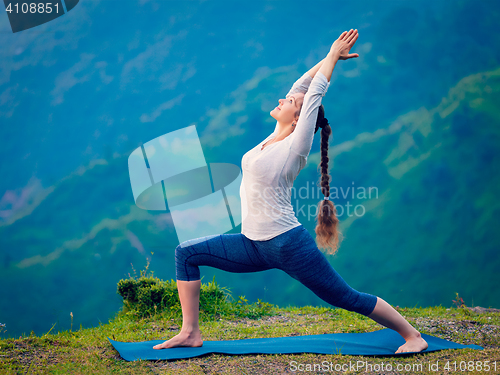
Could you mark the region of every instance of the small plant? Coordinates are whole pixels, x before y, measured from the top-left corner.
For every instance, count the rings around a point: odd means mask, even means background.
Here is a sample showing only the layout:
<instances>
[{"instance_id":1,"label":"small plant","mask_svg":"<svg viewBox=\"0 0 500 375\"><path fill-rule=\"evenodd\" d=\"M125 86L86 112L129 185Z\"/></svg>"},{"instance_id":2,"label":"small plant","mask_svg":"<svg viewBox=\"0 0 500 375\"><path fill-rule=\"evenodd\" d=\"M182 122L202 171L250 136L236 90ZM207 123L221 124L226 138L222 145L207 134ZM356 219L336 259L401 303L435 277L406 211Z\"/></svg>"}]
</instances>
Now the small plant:
<instances>
[{"instance_id":1,"label":"small plant","mask_svg":"<svg viewBox=\"0 0 500 375\"><path fill-rule=\"evenodd\" d=\"M237 303L243 305L244 305L248 304L248 300L244 297L246 296L239 296L239 299Z\"/></svg>"},{"instance_id":2,"label":"small plant","mask_svg":"<svg viewBox=\"0 0 500 375\"><path fill-rule=\"evenodd\" d=\"M117 293L122 296L124 305L123 312L129 315L133 315L142 318L156 314L159 311L166 310L172 312L177 312L180 308L180 304L175 280L168 281L164 281L152 276L147 276L141 272L141 276L136 279L132 277L118 282Z\"/></svg>"},{"instance_id":3,"label":"small plant","mask_svg":"<svg viewBox=\"0 0 500 375\"><path fill-rule=\"evenodd\" d=\"M182 310L178 294L177 283L172 279L168 281L163 281L153 275L153 271L149 271L149 258L145 270L141 270L139 278L132 264L134 276L128 274L129 278L120 280L117 287L117 292L123 299L123 308L121 314L136 318L145 318L155 316L159 313L165 318L175 319L182 317ZM212 281L206 284L202 283L200 290L200 320L213 320L223 316L232 316L256 318L265 315L271 315L274 306L259 299L257 303L249 304L245 296L239 296L238 301L234 301L229 289L218 285L214 277Z\"/></svg>"},{"instance_id":4,"label":"small plant","mask_svg":"<svg viewBox=\"0 0 500 375\"><path fill-rule=\"evenodd\" d=\"M466 306L462 298L460 297L458 292L456 292L456 300L452 300L458 308L465 308Z\"/></svg>"}]
</instances>

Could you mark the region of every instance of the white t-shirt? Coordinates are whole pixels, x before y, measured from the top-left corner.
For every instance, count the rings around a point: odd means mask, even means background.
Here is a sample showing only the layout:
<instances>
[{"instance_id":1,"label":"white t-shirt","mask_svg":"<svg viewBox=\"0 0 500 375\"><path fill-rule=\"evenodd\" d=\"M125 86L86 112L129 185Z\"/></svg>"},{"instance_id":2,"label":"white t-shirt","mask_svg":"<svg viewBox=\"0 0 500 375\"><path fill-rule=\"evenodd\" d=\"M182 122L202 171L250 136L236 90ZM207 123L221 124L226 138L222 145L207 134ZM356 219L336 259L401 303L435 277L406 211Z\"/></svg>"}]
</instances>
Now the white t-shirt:
<instances>
[{"instance_id":1,"label":"white t-shirt","mask_svg":"<svg viewBox=\"0 0 500 375\"><path fill-rule=\"evenodd\" d=\"M273 133L243 156L242 161L242 168L243 172L240 193L242 208L242 226L241 233L251 240L269 240L301 224L296 218L291 201L291 190L298 173L305 167L312 145L318 112L323 97L326 93L330 84L324 74L318 71L313 80L307 72L295 82L286 97L298 92L305 93L302 109L295 130L288 136L282 140L268 145L261 151L262 146L277 135L278 129L277 123Z\"/></svg>"}]
</instances>

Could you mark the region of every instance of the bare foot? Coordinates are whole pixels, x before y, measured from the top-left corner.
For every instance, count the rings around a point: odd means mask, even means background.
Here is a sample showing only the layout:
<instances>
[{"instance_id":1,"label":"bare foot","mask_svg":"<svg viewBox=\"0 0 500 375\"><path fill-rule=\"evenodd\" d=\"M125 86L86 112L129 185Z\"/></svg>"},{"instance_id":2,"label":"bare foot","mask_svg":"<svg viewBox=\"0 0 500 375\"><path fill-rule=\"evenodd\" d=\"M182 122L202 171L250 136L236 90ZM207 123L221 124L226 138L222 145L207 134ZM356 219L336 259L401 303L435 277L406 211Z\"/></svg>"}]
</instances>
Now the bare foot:
<instances>
[{"instance_id":1,"label":"bare foot","mask_svg":"<svg viewBox=\"0 0 500 375\"><path fill-rule=\"evenodd\" d=\"M411 352L419 352L428 348L428 344L421 336L419 332L418 336L412 338L406 341L406 343L398 348L398 350L394 353Z\"/></svg>"},{"instance_id":2,"label":"bare foot","mask_svg":"<svg viewBox=\"0 0 500 375\"><path fill-rule=\"evenodd\" d=\"M186 347L201 347L203 344L200 331L196 332L189 333L180 331L180 333L167 341L164 342L153 347L153 349L163 349L177 347L181 346Z\"/></svg>"}]
</instances>

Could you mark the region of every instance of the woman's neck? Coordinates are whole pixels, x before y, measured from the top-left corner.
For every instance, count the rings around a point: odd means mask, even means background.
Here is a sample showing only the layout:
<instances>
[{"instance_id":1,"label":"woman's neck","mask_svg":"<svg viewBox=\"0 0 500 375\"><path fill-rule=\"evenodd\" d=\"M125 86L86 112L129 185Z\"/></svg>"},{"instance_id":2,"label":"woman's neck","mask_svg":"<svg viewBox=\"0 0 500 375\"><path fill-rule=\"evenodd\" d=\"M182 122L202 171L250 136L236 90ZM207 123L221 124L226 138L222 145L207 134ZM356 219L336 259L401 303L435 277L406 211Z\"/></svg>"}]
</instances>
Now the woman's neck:
<instances>
[{"instance_id":1,"label":"woman's neck","mask_svg":"<svg viewBox=\"0 0 500 375\"><path fill-rule=\"evenodd\" d=\"M293 128L290 123L290 125L281 125L278 121L278 128L277 133L273 140L276 141L277 141L281 140L285 138L293 132Z\"/></svg>"}]
</instances>

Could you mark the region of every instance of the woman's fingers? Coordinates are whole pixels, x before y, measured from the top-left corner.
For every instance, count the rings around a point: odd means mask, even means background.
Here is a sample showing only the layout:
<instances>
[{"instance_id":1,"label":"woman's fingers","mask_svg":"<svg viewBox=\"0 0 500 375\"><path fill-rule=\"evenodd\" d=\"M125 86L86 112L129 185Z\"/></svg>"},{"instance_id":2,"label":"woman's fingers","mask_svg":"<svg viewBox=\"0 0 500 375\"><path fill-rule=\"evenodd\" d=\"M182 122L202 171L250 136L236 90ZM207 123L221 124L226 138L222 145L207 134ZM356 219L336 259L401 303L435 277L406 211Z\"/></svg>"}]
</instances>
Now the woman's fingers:
<instances>
[{"instance_id":1,"label":"woman's fingers","mask_svg":"<svg viewBox=\"0 0 500 375\"><path fill-rule=\"evenodd\" d=\"M346 59L360 56L356 54L348 54L349 49L353 46L356 41L358 37L358 33L357 29L351 29L348 31L344 31L339 37L337 41L333 44L331 48L336 48L340 51L341 59Z\"/></svg>"},{"instance_id":2,"label":"woman's fingers","mask_svg":"<svg viewBox=\"0 0 500 375\"><path fill-rule=\"evenodd\" d=\"M349 32L345 31L343 32L339 38L340 39L344 41L349 42L356 34L357 36L357 29L353 30L352 28Z\"/></svg>"},{"instance_id":3,"label":"woman's fingers","mask_svg":"<svg viewBox=\"0 0 500 375\"><path fill-rule=\"evenodd\" d=\"M347 39L348 44L349 43L356 37L357 39L358 32L357 34L357 29L355 30L351 33L349 35ZM352 44L354 44L353 42Z\"/></svg>"},{"instance_id":4,"label":"woman's fingers","mask_svg":"<svg viewBox=\"0 0 500 375\"><path fill-rule=\"evenodd\" d=\"M352 39L350 43L351 48L355 43L358 37L358 34L356 34L355 38Z\"/></svg>"}]
</instances>

